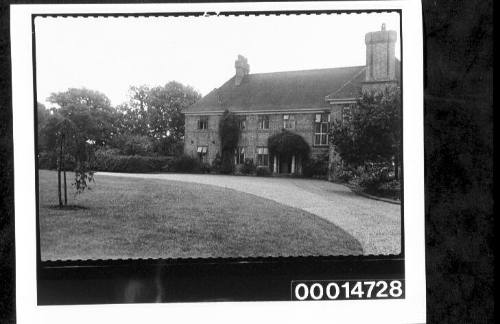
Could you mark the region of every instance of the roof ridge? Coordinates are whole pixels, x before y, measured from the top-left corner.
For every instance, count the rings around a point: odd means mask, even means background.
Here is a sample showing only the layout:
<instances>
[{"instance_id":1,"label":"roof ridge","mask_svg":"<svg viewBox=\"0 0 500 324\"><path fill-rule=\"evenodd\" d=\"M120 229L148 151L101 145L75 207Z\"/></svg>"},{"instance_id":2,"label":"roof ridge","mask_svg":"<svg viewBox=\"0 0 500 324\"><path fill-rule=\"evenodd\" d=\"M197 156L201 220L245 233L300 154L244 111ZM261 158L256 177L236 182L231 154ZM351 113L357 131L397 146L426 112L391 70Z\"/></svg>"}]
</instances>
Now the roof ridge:
<instances>
[{"instance_id":1,"label":"roof ridge","mask_svg":"<svg viewBox=\"0 0 500 324\"><path fill-rule=\"evenodd\" d=\"M338 69L357 68L363 68L366 66L364 65L357 65L355 66L336 67L326 68L319 68L311 69L299 70L279 71L271 72L251 73L247 75L250 76L257 75L270 74L286 73L297 72L308 72L312 71L331 70Z\"/></svg>"},{"instance_id":2,"label":"roof ridge","mask_svg":"<svg viewBox=\"0 0 500 324\"><path fill-rule=\"evenodd\" d=\"M364 68L359 71L348 81L345 83L338 89L332 93L326 96L325 99L328 99L338 93L343 89L349 84L363 72L366 70L366 66L364 66Z\"/></svg>"}]
</instances>

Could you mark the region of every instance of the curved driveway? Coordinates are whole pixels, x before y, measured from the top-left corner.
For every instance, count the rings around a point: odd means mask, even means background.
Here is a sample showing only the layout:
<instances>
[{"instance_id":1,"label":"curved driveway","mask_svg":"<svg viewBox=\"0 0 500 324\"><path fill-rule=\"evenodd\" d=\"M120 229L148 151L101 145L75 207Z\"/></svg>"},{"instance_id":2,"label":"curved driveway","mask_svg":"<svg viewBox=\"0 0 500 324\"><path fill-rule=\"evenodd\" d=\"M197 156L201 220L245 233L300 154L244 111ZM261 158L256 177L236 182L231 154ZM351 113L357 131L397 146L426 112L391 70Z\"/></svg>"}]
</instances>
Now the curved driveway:
<instances>
[{"instance_id":1,"label":"curved driveway","mask_svg":"<svg viewBox=\"0 0 500 324\"><path fill-rule=\"evenodd\" d=\"M179 181L211 185L228 188L273 200L280 203L307 211L331 222L340 227L356 238L362 244L364 255L391 254L399 254L401 247L401 206L360 196L354 193L344 186L322 180L289 178L196 174L133 174L97 172L101 175L124 177L130 177Z\"/></svg>"}]
</instances>

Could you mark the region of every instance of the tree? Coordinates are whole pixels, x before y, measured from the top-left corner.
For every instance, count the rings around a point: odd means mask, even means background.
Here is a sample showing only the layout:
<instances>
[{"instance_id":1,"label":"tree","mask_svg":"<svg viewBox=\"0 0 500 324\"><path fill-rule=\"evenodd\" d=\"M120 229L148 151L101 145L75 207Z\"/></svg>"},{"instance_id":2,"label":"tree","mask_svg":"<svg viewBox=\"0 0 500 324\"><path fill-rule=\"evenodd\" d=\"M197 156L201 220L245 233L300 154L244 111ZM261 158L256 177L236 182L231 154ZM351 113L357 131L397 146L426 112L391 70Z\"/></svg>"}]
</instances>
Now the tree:
<instances>
[{"instance_id":1,"label":"tree","mask_svg":"<svg viewBox=\"0 0 500 324\"><path fill-rule=\"evenodd\" d=\"M46 121L42 125L40 135L40 141L42 147L56 154L58 183L58 195L59 207L67 206L67 177L66 172L71 168L75 173L74 185L77 193L82 193L90 181L93 181L93 173L90 169L92 150L91 145L79 131L75 123L57 112L55 112L47 117ZM61 183L61 174L63 177L63 183ZM62 190L64 193L64 204L63 199Z\"/></svg>"},{"instance_id":2,"label":"tree","mask_svg":"<svg viewBox=\"0 0 500 324\"><path fill-rule=\"evenodd\" d=\"M148 136L152 138L157 152L161 154L168 152L176 152L184 136L184 117L182 113L183 109L193 104L202 96L190 86L186 86L172 80L164 86L158 86L151 88L144 86L132 86L129 90L129 102L121 105L117 106L119 131L123 135L135 135Z\"/></svg>"},{"instance_id":3,"label":"tree","mask_svg":"<svg viewBox=\"0 0 500 324\"><path fill-rule=\"evenodd\" d=\"M178 141L184 138L184 117L182 113L183 109L193 104L201 98L200 94L190 86L186 86L178 82L172 81L163 86L159 86L151 88L147 97L149 130L151 136L157 139L171 136Z\"/></svg>"},{"instance_id":4,"label":"tree","mask_svg":"<svg viewBox=\"0 0 500 324\"><path fill-rule=\"evenodd\" d=\"M335 120L330 130L330 135L331 141L342 160L351 165L356 166L363 165L368 162L380 162L389 163L393 161L395 165L395 178L399 178L398 170L401 157L401 141L402 137L401 128L401 95L399 87L389 87L381 91L377 91L365 92L357 102L357 107L351 111L351 115L349 119L343 121L339 120Z\"/></svg>"},{"instance_id":5,"label":"tree","mask_svg":"<svg viewBox=\"0 0 500 324\"><path fill-rule=\"evenodd\" d=\"M148 118L148 97L150 89L145 85L140 86L131 86L129 89L129 102L117 106L119 130L120 134L128 134L145 136L149 136L149 131L148 127L149 123Z\"/></svg>"},{"instance_id":6,"label":"tree","mask_svg":"<svg viewBox=\"0 0 500 324\"><path fill-rule=\"evenodd\" d=\"M48 101L58 106L57 111L61 116L70 120L74 123L76 128L90 140L101 146L106 144L116 133L116 110L112 107L109 99L103 94L97 91L84 88L79 89L75 88L71 88L66 91L57 93L52 93L48 99Z\"/></svg>"}]
</instances>

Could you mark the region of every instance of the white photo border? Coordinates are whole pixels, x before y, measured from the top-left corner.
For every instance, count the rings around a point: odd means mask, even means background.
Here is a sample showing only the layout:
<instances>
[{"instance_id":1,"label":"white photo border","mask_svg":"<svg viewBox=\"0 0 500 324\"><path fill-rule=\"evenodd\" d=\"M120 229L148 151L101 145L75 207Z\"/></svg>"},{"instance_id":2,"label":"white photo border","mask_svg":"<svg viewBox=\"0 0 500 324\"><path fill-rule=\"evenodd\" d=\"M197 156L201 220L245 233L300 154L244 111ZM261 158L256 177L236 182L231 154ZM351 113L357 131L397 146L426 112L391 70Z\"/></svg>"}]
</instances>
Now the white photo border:
<instances>
[{"instance_id":1,"label":"white photo border","mask_svg":"<svg viewBox=\"0 0 500 324\"><path fill-rule=\"evenodd\" d=\"M23 5L11 5L11 40L13 103L14 167L16 266L16 306L18 323L63 323L70 321L74 323L103 322L119 318L123 323L148 322L163 322L167 319L180 319L203 320L213 318L220 322L244 322L279 320L285 322L307 322L333 319L337 322L373 322L394 323L409 322L414 323L425 322L425 255L424 232L424 176L423 125L423 54L421 5L419 1L409 1L329 2L251 3L175 4ZM406 298L401 300L378 300L292 303L288 302L218 303L189 303L101 305L85 306L37 306L36 293L36 211L35 156L34 137L32 47L31 42L32 14L77 13L85 14L100 13L210 12L231 11L338 10L377 10L381 9L400 10L402 15L401 38L407 40L402 42L403 78L404 87L403 96L404 204L404 243Z\"/></svg>"}]
</instances>

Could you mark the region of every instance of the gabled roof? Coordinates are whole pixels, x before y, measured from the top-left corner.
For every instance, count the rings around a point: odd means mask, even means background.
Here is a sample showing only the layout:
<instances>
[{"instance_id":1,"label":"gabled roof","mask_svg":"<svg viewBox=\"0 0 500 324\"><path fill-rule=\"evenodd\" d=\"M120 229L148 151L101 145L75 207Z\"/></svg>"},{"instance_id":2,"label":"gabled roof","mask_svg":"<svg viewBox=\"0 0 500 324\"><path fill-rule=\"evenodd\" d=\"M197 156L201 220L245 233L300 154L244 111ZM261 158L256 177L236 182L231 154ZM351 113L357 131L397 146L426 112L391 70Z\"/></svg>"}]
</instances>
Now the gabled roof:
<instances>
[{"instance_id":1,"label":"gabled roof","mask_svg":"<svg viewBox=\"0 0 500 324\"><path fill-rule=\"evenodd\" d=\"M365 80L366 71L366 67L361 70L349 80L344 84L326 97L325 100L338 99L347 99L358 98L361 93L362 84Z\"/></svg>"},{"instance_id":2,"label":"gabled roof","mask_svg":"<svg viewBox=\"0 0 500 324\"><path fill-rule=\"evenodd\" d=\"M281 72L252 74L246 75L239 86L235 85L234 77L230 79L219 88L212 91L193 105L183 111L187 113L198 113L228 110L245 112L250 111L303 109L320 108L328 108L330 104L325 100L326 96L343 87L361 73L364 81L364 74L365 66L349 67Z\"/></svg>"},{"instance_id":3,"label":"gabled roof","mask_svg":"<svg viewBox=\"0 0 500 324\"><path fill-rule=\"evenodd\" d=\"M329 94L324 98L327 100L335 100L359 98L361 95L362 85L365 81L366 73L366 67L360 70L360 71L344 84L333 92ZM401 75L401 67L399 59L395 59L395 76L398 83Z\"/></svg>"}]
</instances>

